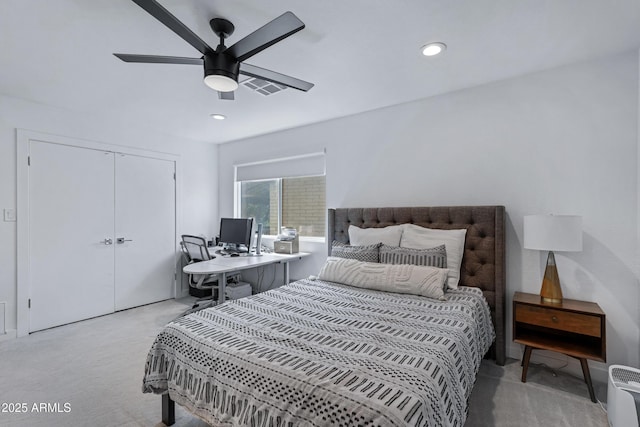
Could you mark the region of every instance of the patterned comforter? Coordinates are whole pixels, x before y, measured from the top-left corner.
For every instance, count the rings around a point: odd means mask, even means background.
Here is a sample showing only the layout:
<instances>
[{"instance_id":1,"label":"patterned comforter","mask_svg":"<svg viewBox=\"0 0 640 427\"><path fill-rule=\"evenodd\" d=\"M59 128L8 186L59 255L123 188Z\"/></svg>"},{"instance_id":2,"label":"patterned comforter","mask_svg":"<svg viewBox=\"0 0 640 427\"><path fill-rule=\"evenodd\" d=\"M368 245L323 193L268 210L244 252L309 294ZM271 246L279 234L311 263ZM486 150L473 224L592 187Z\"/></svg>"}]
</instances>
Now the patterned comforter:
<instances>
[{"instance_id":1,"label":"patterned comforter","mask_svg":"<svg viewBox=\"0 0 640 427\"><path fill-rule=\"evenodd\" d=\"M190 314L170 322L157 337L147 357L143 387L144 392L162 393L168 391L172 399L212 425L237 426L245 425L266 426L463 426L467 415L468 402L482 358L495 337L487 304L478 288L463 288L447 292L448 301L438 301L417 296L376 291L316 280L302 280L274 290Z\"/></svg>"}]
</instances>

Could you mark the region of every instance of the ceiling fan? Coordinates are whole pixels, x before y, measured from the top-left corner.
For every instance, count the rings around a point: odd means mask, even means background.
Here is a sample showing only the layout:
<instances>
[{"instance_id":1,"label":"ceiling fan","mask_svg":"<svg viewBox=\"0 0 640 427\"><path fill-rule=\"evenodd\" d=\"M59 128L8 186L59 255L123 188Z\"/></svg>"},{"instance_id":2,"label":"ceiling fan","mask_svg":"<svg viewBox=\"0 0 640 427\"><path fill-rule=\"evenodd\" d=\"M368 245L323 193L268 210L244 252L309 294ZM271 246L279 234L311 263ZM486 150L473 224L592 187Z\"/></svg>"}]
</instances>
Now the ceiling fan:
<instances>
[{"instance_id":1,"label":"ceiling fan","mask_svg":"<svg viewBox=\"0 0 640 427\"><path fill-rule=\"evenodd\" d=\"M212 48L155 0L131 0L150 14L200 52L203 56L199 58L190 58L180 57L113 53L116 57L126 62L200 65L204 65L204 84L217 91L220 99L234 100L234 91L238 86L238 74L268 81L307 92L314 84L289 76L245 63L245 60L289 36L303 29L305 25L293 12L286 12L229 47L224 46L224 40L232 34L235 28L231 22L222 18L210 19L210 25L214 33L219 37L220 41L216 49Z\"/></svg>"}]
</instances>

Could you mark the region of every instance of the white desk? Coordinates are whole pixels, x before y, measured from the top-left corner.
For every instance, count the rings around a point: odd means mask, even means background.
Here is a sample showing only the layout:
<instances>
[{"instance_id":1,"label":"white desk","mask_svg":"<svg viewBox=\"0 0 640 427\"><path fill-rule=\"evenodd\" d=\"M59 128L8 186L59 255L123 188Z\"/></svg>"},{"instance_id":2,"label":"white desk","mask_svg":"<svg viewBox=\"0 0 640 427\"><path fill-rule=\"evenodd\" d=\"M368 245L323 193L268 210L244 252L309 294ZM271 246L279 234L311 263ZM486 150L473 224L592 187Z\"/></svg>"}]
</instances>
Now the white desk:
<instances>
[{"instance_id":1,"label":"white desk","mask_svg":"<svg viewBox=\"0 0 640 427\"><path fill-rule=\"evenodd\" d=\"M240 256L234 257L217 255L214 259L187 265L182 269L185 274L206 275L217 274L219 290L218 293L218 301L221 305L225 300L226 274L230 273L267 265L276 264L283 264L284 268L284 284L289 284L289 262L297 260L310 255L310 253L302 252L292 254L265 253L260 256Z\"/></svg>"}]
</instances>

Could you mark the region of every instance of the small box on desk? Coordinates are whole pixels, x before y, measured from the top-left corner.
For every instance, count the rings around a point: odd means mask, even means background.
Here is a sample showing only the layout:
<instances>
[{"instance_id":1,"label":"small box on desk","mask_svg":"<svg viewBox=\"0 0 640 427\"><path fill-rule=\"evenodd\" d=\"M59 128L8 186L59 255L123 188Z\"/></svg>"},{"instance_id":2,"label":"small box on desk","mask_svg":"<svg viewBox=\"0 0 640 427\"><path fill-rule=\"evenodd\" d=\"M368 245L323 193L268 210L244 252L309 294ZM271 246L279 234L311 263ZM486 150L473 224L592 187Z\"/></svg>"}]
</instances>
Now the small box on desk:
<instances>
[{"instance_id":1,"label":"small box on desk","mask_svg":"<svg viewBox=\"0 0 640 427\"><path fill-rule=\"evenodd\" d=\"M278 240L274 241L274 252L277 253L287 254L291 254L299 252L299 239L297 235L294 239L290 240Z\"/></svg>"}]
</instances>

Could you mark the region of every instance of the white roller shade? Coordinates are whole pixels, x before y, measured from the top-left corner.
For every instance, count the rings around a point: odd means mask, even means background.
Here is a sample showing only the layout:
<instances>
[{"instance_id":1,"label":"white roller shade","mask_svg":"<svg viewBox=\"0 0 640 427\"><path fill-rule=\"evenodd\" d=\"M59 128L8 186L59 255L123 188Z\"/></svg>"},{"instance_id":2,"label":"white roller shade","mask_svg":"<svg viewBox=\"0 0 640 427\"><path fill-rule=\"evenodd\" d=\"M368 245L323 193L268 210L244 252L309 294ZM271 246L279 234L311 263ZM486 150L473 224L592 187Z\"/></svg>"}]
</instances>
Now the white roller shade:
<instances>
[{"instance_id":1,"label":"white roller shade","mask_svg":"<svg viewBox=\"0 0 640 427\"><path fill-rule=\"evenodd\" d=\"M325 175L325 153L321 152L289 157L236 165L236 181L247 181L309 176Z\"/></svg>"}]
</instances>

